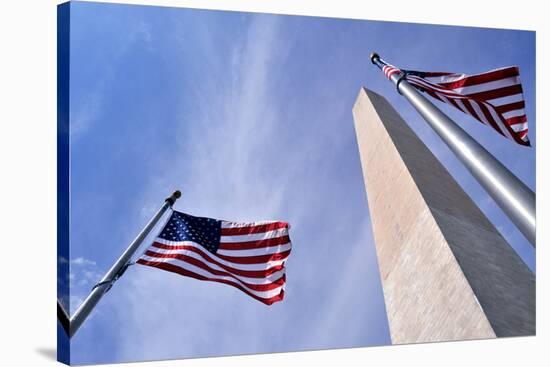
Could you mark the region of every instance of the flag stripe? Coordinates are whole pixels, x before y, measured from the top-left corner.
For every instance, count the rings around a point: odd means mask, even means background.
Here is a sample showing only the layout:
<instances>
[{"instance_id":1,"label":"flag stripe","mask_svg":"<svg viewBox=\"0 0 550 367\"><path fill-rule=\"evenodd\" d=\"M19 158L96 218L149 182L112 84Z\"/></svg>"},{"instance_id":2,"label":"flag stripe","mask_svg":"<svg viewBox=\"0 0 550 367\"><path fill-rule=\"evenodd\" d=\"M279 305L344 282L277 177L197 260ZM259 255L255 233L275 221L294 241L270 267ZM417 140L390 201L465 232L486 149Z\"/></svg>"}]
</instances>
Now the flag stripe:
<instances>
[{"instance_id":1,"label":"flag stripe","mask_svg":"<svg viewBox=\"0 0 550 367\"><path fill-rule=\"evenodd\" d=\"M446 81L444 76L441 81L436 83L446 88L453 89L469 86L483 84L494 80L498 80L515 77L519 76L519 69L516 67L507 67L505 68L498 69L484 73L471 75L461 74L455 79L451 81Z\"/></svg>"},{"instance_id":2,"label":"flag stripe","mask_svg":"<svg viewBox=\"0 0 550 367\"><path fill-rule=\"evenodd\" d=\"M137 263L157 268L202 280L213 281L231 285L266 304L270 304L283 299L286 276L285 262L290 254L292 245L288 234L289 224L281 221L265 221L250 223L232 222L192 216L174 211L158 236L137 261Z\"/></svg>"},{"instance_id":3,"label":"flag stripe","mask_svg":"<svg viewBox=\"0 0 550 367\"><path fill-rule=\"evenodd\" d=\"M278 293L276 291L262 292L262 293L250 291L238 284L230 280L213 277L208 277L202 274L179 267L169 263L150 262L140 259L136 262L143 265L144 265L162 269L168 271L193 278L200 280L217 282L230 285L239 289L250 296L267 305L270 305L278 301L284 300L284 287L281 287Z\"/></svg>"},{"instance_id":4,"label":"flag stripe","mask_svg":"<svg viewBox=\"0 0 550 367\"><path fill-rule=\"evenodd\" d=\"M496 80L480 84L473 85L456 88L451 88L454 92L467 95L470 95L478 93L485 92L508 87L519 85L517 78L508 78L506 79Z\"/></svg>"},{"instance_id":5,"label":"flag stripe","mask_svg":"<svg viewBox=\"0 0 550 367\"><path fill-rule=\"evenodd\" d=\"M526 123L527 121L527 119L525 115L521 115L521 116L512 117L507 119L507 122L511 125Z\"/></svg>"},{"instance_id":6,"label":"flag stripe","mask_svg":"<svg viewBox=\"0 0 550 367\"><path fill-rule=\"evenodd\" d=\"M514 133L511 129L510 126L504 123L504 120L501 115L499 115L493 107L486 103L483 103L484 108L488 111L492 120L493 121L497 124L500 130L509 138L514 139L516 138Z\"/></svg>"},{"instance_id":7,"label":"flag stripe","mask_svg":"<svg viewBox=\"0 0 550 367\"><path fill-rule=\"evenodd\" d=\"M465 103L463 102L468 102L460 99L455 99L456 102L458 106L461 111L467 114L470 114L469 110L467 109Z\"/></svg>"},{"instance_id":8,"label":"flag stripe","mask_svg":"<svg viewBox=\"0 0 550 367\"><path fill-rule=\"evenodd\" d=\"M257 225L250 224L246 225L242 225L239 222L237 227L233 227L234 224L229 222L222 222L221 234L222 236L245 235L256 233L267 232L279 229L288 229L288 223L284 222L275 222Z\"/></svg>"},{"instance_id":9,"label":"flag stripe","mask_svg":"<svg viewBox=\"0 0 550 367\"><path fill-rule=\"evenodd\" d=\"M261 240L242 242L220 242L219 249L228 250L243 250L275 246L291 242L289 236L283 236Z\"/></svg>"},{"instance_id":10,"label":"flag stripe","mask_svg":"<svg viewBox=\"0 0 550 367\"><path fill-rule=\"evenodd\" d=\"M258 291L265 291L280 287L284 283L285 277L285 271L284 269L265 278L243 278L217 268L211 264L206 263L195 257L181 254L164 254L160 256L150 256L146 255L140 258L150 262L166 262L171 263L177 266L184 267L188 264L201 269L213 275L223 277L229 277L248 289Z\"/></svg>"},{"instance_id":11,"label":"flag stripe","mask_svg":"<svg viewBox=\"0 0 550 367\"><path fill-rule=\"evenodd\" d=\"M280 237L286 235L289 231L285 228L280 228L282 229L277 229L266 232L253 233L246 235L232 235L228 236L222 235L220 239L220 243L239 243L253 241L263 240L267 239Z\"/></svg>"},{"instance_id":12,"label":"flag stripe","mask_svg":"<svg viewBox=\"0 0 550 367\"><path fill-rule=\"evenodd\" d=\"M487 102L496 107L499 107L504 105L523 101L523 95L520 93L516 94L503 97L491 99L490 98Z\"/></svg>"},{"instance_id":13,"label":"flag stripe","mask_svg":"<svg viewBox=\"0 0 550 367\"><path fill-rule=\"evenodd\" d=\"M269 261L282 260L287 258L291 250L289 250L282 252L264 255L251 256L243 257L236 257L225 255L218 255L219 258L235 263L240 264L248 264L263 263Z\"/></svg>"},{"instance_id":14,"label":"flag stripe","mask_svg":"<svg viewBox=\"0 0 550 367\"><path fill-rule=\"evenodd\" d=\"M291 249L291 242L286 242L276 246L262 247L242 250L238 250L232 249L230 250L218 249L217 254L219 256L229 256L242 258L258 256L259 255L266 255L280 253Z\"/></svg>"},{"instance_id":15,"label":"flag stripe","mask_svg":"<svg viewBox=\"0 0 550 367\"><path fill-rule=\"evenodd\" d=\"M470 115L485 125L490 126L500 134L522 145L531 146L527 134L528 127L522 86L519 75L519 67L507 67L473 75L450 73L439 73L401 70L380 60L383 72L388 78L394 73L404 73L409 84L434 98L452 106L462 112Z\"/></svg>"},{"instance_id":16,"label":"flag stripe","mask_svg":"<svg viewBox=\"0 0 550 367\"><path fill-rule=\"evenodd\" d=\"M284 269L283 264L265 265L256 270L249 270L238 268L239 267L228 266L226 262L216 260L203 252L199 249L192 246L187 246L184 248L170 249L155 247L150 247L145 253L145 255L150 256L162 257L165 255L186 255L195 257L199 256L208 262L236 275L248 278L263 278L283 269Z\"/></svg>"},{"instance_id":17,"label":"flag stripe","mask_svg":"<svg viewBox=\"0 0 550 367\"><path fill-rule=\"evenodd\" d=\"M283 259L276 259L269 261L257 263L258 262L250 263L238 263L225 260L218 256L207 251L201 246L189 241L171 244L160 243L159 239L148 249L159 253L158 249L167 251L167 253L172 252L176 253L180 250L191 251L204 255L203 257L209 261L217 264L227 266L226 270L235 272L242 271L263 271L270 268L283 265Z\"/></svg>"},{"instance_id":18,"label":"flag stripe","mask_svg":"<svg viewBox=\"0 0 550 367\"><path fill-rule=\"evenodd\" d=\"M524 111L525 105L525 104L523 100L521 101L515 102L498 106L497 107L494 103L490 103L495 106L495 107L499 113L507 113L513 111L519 111L517 110Z\"/></svg>"},{"instance_id":19,"label":"flag stripe","mask_svg":"<svg viewBox=\"0 0 550 367\"><path fill-rule=\"evenodd\" d=\"M511 125L511 128L516 132L522 132L528 129L527 123L525 121L524 123L520 123Z\"/></svg>"},{"instance_id":20,"label":"flag stripe","mask_svg":"<svg viewBox=\"0 0 550 367\"><path fill-rule=\"evenodd\" d=\"M516 109L518 110L513 110L508 112L502 113L502 116L507 120L510 118L514 117L525 116L525 110L523 109Z\"/></svg>"},{"instance_id":21,"label":"flag stripe","mask_svg":"<svg viewBox=\"0 0 550 367\"><path fill-rule=\"evenodd\" d=\"M488 100L495 99L522 93L522 89L521 85L513 85L505 87L491 90L477 93L468 94L466 95L472 99L486 101Z\"/></svg>"}]
</instances>

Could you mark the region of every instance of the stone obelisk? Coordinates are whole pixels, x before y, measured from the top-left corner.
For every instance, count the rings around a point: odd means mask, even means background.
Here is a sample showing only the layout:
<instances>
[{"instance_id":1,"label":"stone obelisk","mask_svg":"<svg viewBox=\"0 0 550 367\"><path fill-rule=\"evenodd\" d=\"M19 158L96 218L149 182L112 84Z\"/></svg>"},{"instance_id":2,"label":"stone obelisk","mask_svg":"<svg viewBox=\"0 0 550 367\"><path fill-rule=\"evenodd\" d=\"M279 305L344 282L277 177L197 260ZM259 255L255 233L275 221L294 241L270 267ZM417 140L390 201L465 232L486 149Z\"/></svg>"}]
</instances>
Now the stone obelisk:
<instances>
[{"instance_id":1,"label":"stone obelisk","mask_svg":"<svg viewBox=\"0 0 550 367\"><path fill-rule=\"evenodd\" d=\"M372 91L361 88L353 110L354 120L368 200L391 337L393 344L531 335L535 335L535 276L465 192L386 100Z\"/></svg>"}]
</instances>

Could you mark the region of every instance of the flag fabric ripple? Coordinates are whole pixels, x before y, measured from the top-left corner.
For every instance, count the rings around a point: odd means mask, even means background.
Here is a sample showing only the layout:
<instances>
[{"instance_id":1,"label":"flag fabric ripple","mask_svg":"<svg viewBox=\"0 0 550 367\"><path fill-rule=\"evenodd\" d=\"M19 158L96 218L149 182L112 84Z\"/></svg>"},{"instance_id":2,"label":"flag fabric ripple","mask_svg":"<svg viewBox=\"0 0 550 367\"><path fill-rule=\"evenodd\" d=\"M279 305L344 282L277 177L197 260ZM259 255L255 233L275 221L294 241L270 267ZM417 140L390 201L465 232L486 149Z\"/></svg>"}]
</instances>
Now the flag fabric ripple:
<instances>
[{"instance_id":1,"label":"flag fabric ripple","mask_svg":"<svg viewBox=\"0 0 550 367\"><path fill-rule=\"evenodd\" d=\"M161 269L200 280L217 282L231 285L266 305L283 300L286 279L285 270L285 263L291 251L288 223L279 221L268 221L241 223L194 216L179 212L173 211L169 219L153 243L135 263Z\"/></svg>"},{"instance_id":2,"label":"flag fabric ripple","mask_svg":"<svg viewBox=\"0 0 550 367\"><path fill-rule=\"evenodd\" d=\"M379 60L383 64L382 71L390 79L393 74L403 75L406 80L417 89L472 116L483 124L490 126L500 134L512 140L521 145L530 146L528 135L528 124L525 109L525 104L522 87L519 75L519 68L514 66L492 70L484 73L472 75L444 72L426 72L401 69Z\"/></svg>"}]
</instances>

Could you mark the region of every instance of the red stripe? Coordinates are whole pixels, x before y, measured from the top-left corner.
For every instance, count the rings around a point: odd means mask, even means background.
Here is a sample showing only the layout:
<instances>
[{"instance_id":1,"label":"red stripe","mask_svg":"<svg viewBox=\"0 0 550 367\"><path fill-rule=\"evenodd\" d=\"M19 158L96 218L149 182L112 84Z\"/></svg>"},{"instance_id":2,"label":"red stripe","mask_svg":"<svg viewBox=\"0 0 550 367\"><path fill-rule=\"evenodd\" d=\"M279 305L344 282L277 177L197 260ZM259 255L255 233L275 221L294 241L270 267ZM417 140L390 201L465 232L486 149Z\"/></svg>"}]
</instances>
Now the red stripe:
<instances>
[{"instance_id":1,"label":"red stripe","mask_svg":"<svg viewBox=\"0 0 550 367\"><path fill-rule=\"evenodd\" d=\"M290 240L289 236L283 236L281 237L271 238L262 240L243 242L224 243L220 243L219 249L230 250L243 250L270 247L288 243Z\"/></svg>"},{"instance_id":2,"label":"red stripe","mask_svg":"<svg viewBox=\"0 0 550 367\"><path fill-rule=\"evenodd\" d=\"M525 133L522 133L522 138L520 139L521 143L520 143L521 145L530 147L531 146L530 142L528 138L526 138L527 132L526 130ZM526 139L526 141L525 141L521 139Z\"/></svg>"},{"instance_id":3,"label":"red stripe","mask_svg":"<svg viewBox=\"0 0 550 367\"><path fill-rule=\"evenodd\" d=\"M509 68L492 71L481 74L466 76L465 78L455 81L451 82L437 83L445 88L454 89L468 86L477 85L497 80L518 76L519 74L519 69L516 67L509 67Z\"/></svg>"},{"instance_id":4,"label":"red stripe","mask_svg":"<svg viewBox=\"0 0 550 367\"><path fill-rule=\"evenodd\" d=\"M503 118L499 115L500 118L503 125L507 130L511 136L513 140L520 144L525 143L520 138L518 134L510 127L510 125L505 122ZM487 109L488 112L488 108L492 108L492 106L488 103L483 103L483 108ZM498 129L498 131L496 127L494 128L503 135L507 137L501 129L497 125ZM491 122L495 120L491 118Z\"/></svg>"},{"instance_id":5,"label":"red stripe","mask_svg":"<svg viewBox=\"0 0 550 367\"><path fill-rule=\"evenodd\" d=\"M283 300L284 296L284 292L283 288L279 294L270 298L262 298L252 293L242 286L233 282L223 279L209 278L168 263L163 263L149 262L138 258L137 263L144 265L153 267L193 278L200 280L217 282L227 284L239 289L250 296L254 298L267 305L270 305L278 301Z\"/></svg>"},{"instance_id":6,"label":"red stripe","mask_svg":"<svg viewBox=\"0 0 550 367\"><path fill-rule=\"evenodd\" d=\"M484 103L478 103L478 105L483 113L485 118L496 131L500 134L504 136L505 136L504 130L503 132L500 127L494 119L487 107Z\"/></svg>"},{"instance_id":7,"label":"red stripe","mask_svg":"<svg viewBox=\"0 0 550 367\"><path fill-rule=\"evenodd\" d=\"M522 139L527 135L528 131L528 129L526 129L518 133L519 137ZM531 144L525 143L525 145L529 145Z\"/></svg>"},{"instance_id":8,"label":"red stripe","mask_svg":"<svg viewBox=\"0 0 550 367\"><path fill-rule=\"evenodd\" d=\"M421 88L425 90L430 91L441 93L447 97L460 98L464 98L465 96L461 94L457 93L452 90L442 87L437 84L432 83L421 78L414 76L409 76L407 80L412 84Z\"/></svg>"},{"instance_id":9,"label":"red stripe","mask_svg":"<svg viewBox=\"0 0 550 367\"><path fill-rule=\"evenodd\" d=\"M502 124L507 130L512 137L514 141L515 141L520 144L525 144L525 142L520 138L519 134L512 129L509 123L507 123L503 117L495 111L495 112L499 117L501 120ZM483 106L487 106L487 108L495 108L490 104L485 102Z\"/></svg>"},{"instance_id":10,"label":"red stripe","mask_svg":"<svg viewBox=\"0 0 550 367\"><path fill-rule=\"evenodd\" d=\"M216 254L219 258L235 263L242 264L252 264L270 262L268 261L282 260L286 259L290 255L291 249L286 251L264 255L251 256L243 257L236 257L224 255Z\"/></svg>"},{"instance_id":11,"label":"red stripe","mask_svg":"<svg viewBox=\"0 0 550 367\"><path fill-rule=\"evenodd\" d=\"M458 88L462 86L476 85L519 75L519 69L512 67L482 74L466 77L459 81L434 84L416 76L409 76L409 82L416 87L426 92L433 97L437 99L442 100L435 92L439 93L445 96L450 104L462 111L455 99L460 98L469 114L479 121L485 123L472 106L473 101L477 102L485 120L500 134L510 138L522 145L530 146L530 142L522 140L523 130L520 135L511 128L511 124L523 123L527 121L525 115L510 118L505 120L502 114L506 112L524 108L525 104L524 101L517 102L498 107L494 107L487 101L490 100L524 93L521 84L514 85L482 92L466 94L459 94L449 89L449 91L441 91L440 88ZM503 127L501 128L495 120L491 111L493 111L502 123ZM508 131L510 136L507 136L502 129Z\"/></svg>"},{"instance_id":12,"label":"red stripe","mask_svg":"<svg viewBox=\"0 0 550 367\"><path fill-rule=\"evenodd\" d=\"M500 134L508 138L508 136L504 132L493 118L488 109L493 107L490 104L482 102L478 102L478 104L483 113L485 117L494 129L496 131ZM504 121L502 118L503 125L506 130L510 133L511 138L515 141L520 144L525 145L524 141L520 139L519 135L514 131L511 128L508 124L504 123Z\"/></svg>"},{"instance_id":13,"label":"red stripe","mask_svg":"<svg viewBox=\"0 0 550 367\"><path fill-rule=\"evenodd\" d=\"M152 245L157 248L171 250L187 250L198 254L205 259L205 260L217 265L226 270L237 275L254 278L262 278L282 269L284 265L279 265L273 266L264 270L243 270L234 268L217 261L199 249L195 247L191 246L180 245L176 246L170 246L162 244L156 242ZM158 257L159 257L158 253L153 256ZM154 251L147 251L152 253ZM152 256L154 255L147 255Z\"/></svg>"},{"instance_id":14,"label":"red stripe","mask_svg":"<svg viewBox=\"0 0 550 367\"><path fill-rule=\"evenodd\" d=\"M242 235L253 234L257 233L261 233L270 231L284 228L288 228L288 222L280 222L267 223L269 224L256 225L228 228L221 228L221 236Z\"/></svg>"},{"instance_id":15,"label":"red stripe","mask_svg":"<svg viewBox=\"0 0 550 367\"><path fill-rule=\"evenodd\" d=\"M514 85L487 91L469 94L466 94L467 97L477 100L481 100L485 101L503 97L514 95L522 93L522 86L519 84Z\"/></svg>"},{"instance_id":16,"label":"red stripe","mask_svg":"<svg viewBox=\"0 0 550 367\"><path fill-rule=\"evenodd\" d=\"M521 101L517 102L504 105L499 106L495 106L496 111L500 113L504 113L508 112L525 108L525 103L524 101Z\"/></svg>"},{"instance_id":17,"label":"red stripe","mask_svg":"<svg viewBox=\"0 0 550 367\"><path fill-rule=\"evenodd\" d=\"M388 74L388 78L392 79L391 78L391 76L394 74L398 73L400 71L397 69L392 69Z\"/></svg>"},{"instance_id":18,"label":"red stripe","mask_svg":"<svg viewBox=\"0 0 550 367\"><path fill-rule=\"evenodd\" d=\"M471 116L483 123L478 117L469 100L467 99L463 100L462 99L463 104Z\"/></svg>"},{"instance_id":19,"label":"red stripe","mask_svg":"<svg viewBox=\"0 0 550 367\"><path fill-rule=\"evenodd\" d=\"M427 93L431 96L443 102L447 102L438 96L436 91L446 97L449 102L456 108L462 112L469 114L473 117L479 121L483 123L478 117L475 111L468 100L468 99L454 92L450 91L443 91L434 89L430 89L430 86L426 86L420 83L414 81L410 81L410 83L423 89ZM466 108L467 112L463 111L460 107L456 101L457 97L463 97L459 99L463 102L465 108Z\"/></svg>"},{"instance_id":20,"label":"red stripe","mask_svg":"<svg viewBox=\"0 0 550 367\"><path fill-rule=\"evenodd\" d=\"M527 120L526 115L520 115L522 116L517 116L506 119L506 122L510 125L519 124L527 122Z\"/></svg>"},{"instance_id":21,"label":"red stripe","mask_svg":"<svg viewBox=\"0 0 550 367\"><path fill-rule=\"evenodd\" d=\"M455 100L454 98L447 98L452 106L453 106L457 109L461 111L462 111L462 110Z\"/></svg>"},{"instance_id":22,"label":"red stripe","mask_svg":"<svg viewBox=\"0 0 550 367\"><path fill-rule=\"evenodd\" d=\"M438 100L444 102L442 98L436 93L430 90L427 90L427 93Z\"/></svg>"},{"instance_id":23,"label":"red stripe","mask_svg":"<svg viewBox=\"0 0 550 367\"><path fill-rule=\"evenodd\" d=\"M279 279L267 284L254 284L248 283L237 277L233 274L228 272L218 270L212 268L205 263L193 257L182 254L162 254L159 256L153 256L159 258L165 258L176 259L181 260L188 263L200 268L214 275L221 276L228 276L239 281L244 284L247 288L258 291L265 291L273 289L278 287L284 284L286 278L284 273Z\"/></svg>"},{"instance_id":24,"label":"red stripe","mask_svg":"<svg viewBox=\"0 0 550 367\"><path fill-rule=\"evenodd\" d=\"M385 74L388 79L391 79L391 75L401 72L399 71L401 70L390 66L384 66L383 69L384 74Z\"/></svg>"}]
</instances>

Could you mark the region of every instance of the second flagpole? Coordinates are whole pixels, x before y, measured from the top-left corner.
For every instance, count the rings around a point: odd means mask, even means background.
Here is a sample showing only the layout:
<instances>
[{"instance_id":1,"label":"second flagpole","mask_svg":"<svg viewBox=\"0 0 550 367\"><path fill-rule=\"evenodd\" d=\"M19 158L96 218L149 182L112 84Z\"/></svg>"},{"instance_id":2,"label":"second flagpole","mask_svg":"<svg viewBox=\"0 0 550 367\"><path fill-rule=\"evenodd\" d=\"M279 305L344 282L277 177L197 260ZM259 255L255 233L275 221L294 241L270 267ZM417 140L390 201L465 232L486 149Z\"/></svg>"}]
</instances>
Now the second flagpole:
<instances>
[{"instance_id":1,"label":"second flagpole","mask_svg":"<svg viewBox=\"0 0 550 367\"><path fill-rule=\"evenodd\" d=\"M156 213L136 237L124 252L82 303L70 319L69 324L69 338L74 335L105 293L109 290L113 283L122 273L134 254L168 208L172 207L176 200L181 197L181 192L177 190L170 197L166 198L164 203Z\"/></svg>"},{"instance_id":2,"label":"second flagpole","mask_svg":"<svg viewBox=\"0 0 550 367\"><path fill-rule=\"evenodd\" d=\"M497 204L507 215L535 248L536 244L536 197L534 192L530 189L482 146L410 84L406 80L401 73L395 73L390 76L391 81L396 84L398 92L405 97L446 144L456 156L460 160ZM385 64L375 52L371 56L371 62L382 70Z\"/></svg>"}]
</instances>

